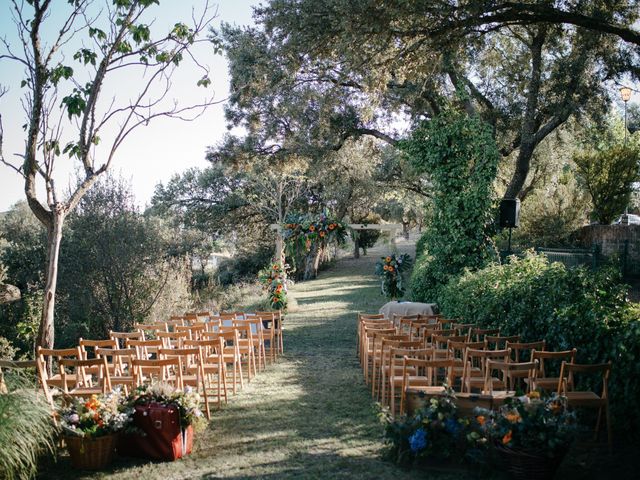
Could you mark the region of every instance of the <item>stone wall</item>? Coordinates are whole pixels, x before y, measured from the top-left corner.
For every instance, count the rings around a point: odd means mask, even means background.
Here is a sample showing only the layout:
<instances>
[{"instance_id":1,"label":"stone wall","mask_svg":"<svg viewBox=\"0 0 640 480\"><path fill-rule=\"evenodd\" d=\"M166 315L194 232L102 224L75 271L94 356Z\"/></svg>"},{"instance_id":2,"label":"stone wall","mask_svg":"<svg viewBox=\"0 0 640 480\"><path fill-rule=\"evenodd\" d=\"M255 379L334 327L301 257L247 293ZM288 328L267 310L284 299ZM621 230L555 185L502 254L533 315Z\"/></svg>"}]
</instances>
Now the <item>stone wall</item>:
<instances>
[{"instance_id":1,"label":"stone wall","mask_svg":"<svg viewBox=\"0 0 640 480\"><path fill-rule=\"evenodd\" d=\"M589 248L597 244L602 254L606 257L618 255L621 257L624 255L626 242L628 246L627 266L635 273L640 273L640 225L590 225L582 228L579 232L579 237L582 244L585 248Z\"/></svg>"}]
</instances>

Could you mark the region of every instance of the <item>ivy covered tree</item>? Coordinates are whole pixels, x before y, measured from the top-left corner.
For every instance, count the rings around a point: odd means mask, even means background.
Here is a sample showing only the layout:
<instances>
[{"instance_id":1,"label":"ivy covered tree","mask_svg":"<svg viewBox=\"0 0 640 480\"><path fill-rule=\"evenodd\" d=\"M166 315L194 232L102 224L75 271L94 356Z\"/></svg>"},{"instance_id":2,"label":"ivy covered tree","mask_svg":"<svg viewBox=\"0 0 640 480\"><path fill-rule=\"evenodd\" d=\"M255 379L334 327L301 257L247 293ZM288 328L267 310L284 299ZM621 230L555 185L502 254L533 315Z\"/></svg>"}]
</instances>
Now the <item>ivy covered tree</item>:
<instances>
[{"instance_id":1,"label":"ivy covered tree","mask_svg":"<svg viewBox=\"0 0 640 480\"><path fill-rule=\"evenodd\" d=\"M477 117L448 108L430 121L424 123L414 130L410 139L402 142L401 147L411 159L416 169L428 174L432 182L432 202L431 217L426 230L417 247L417 262L412 275L412 294L415 300L435 301L438 297L438 291L453 276L459 274L466 268L479 268L491 255L491 242L492 208L496 197L494 189L499 153L489 126Z\"/></svg>"},{"instance_id":2,"label":"ivy covered tree","mask_svg":"<svg viewBox=\"0 0 640 480\"><path fill-rule=\"evenodd\" d=\"M188 61L194 64L197 74L193 84L206 87L210 82L207 68L192 55L192 48L215 16L206 1L200 15L193 14L193 24L176 23L167 33L154 38L148 16L158 0L70 0L65 3L48 0L10 1L19 44L11 45L6 39L1 44L0 61L24 67L23 94L25 145L19 165L7 160L2 151L2 131L0 127L0 161L22 177L26 198L30 209L47 230L47 242L44 302L37 343L47 348L54 345L54 314L59 252L65 219L100 176L108 170L120 146L135 129L158 117L193 119L214 101L206 96L199 105L182 105L167 99L173 74L179 66ZM64 155L78 162L81 179L67 195L55 187L54 166ZM129 96L115 82L124 78L129 79L134 93ZM39 184L44 186L45 198L39 198Z\"/></svg>"}]
</instances>

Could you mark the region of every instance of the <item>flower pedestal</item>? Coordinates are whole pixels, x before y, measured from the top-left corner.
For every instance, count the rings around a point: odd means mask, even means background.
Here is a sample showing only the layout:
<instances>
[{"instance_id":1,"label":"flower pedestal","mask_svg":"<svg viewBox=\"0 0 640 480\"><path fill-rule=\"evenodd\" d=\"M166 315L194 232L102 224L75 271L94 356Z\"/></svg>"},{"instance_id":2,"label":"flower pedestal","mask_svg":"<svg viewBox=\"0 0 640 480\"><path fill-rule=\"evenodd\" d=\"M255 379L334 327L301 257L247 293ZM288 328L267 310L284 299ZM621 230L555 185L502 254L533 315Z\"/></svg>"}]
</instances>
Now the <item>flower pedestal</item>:
<instances>
[{"instance_id":1,"label":"flower pedestal","mask_svg":"<svg viewBox=\"0 0 640 480\"><path fill-rule=\"evenodd\" d=\"M506 469L513 478L520 480L549 480L554 478L557 471L564 458L566 451L559 452L555 457L549 457L536 450L527 450L510 448L506 448L500 445L495 445L496 456L504 463Z\"/></svg>"},{"instance_id":2,"label":"flower pedestal","mask_svg":"<svg viewBox=\"0 0 640 480\"><path fill-rule=\"evenodd\" d=\"M70 455L74 468L81 470L99 470L104 468L111 463L117 440L117 434L113 434L92 438L94 437L65 436L64 440Z\"/></svg>"}]
</instances>

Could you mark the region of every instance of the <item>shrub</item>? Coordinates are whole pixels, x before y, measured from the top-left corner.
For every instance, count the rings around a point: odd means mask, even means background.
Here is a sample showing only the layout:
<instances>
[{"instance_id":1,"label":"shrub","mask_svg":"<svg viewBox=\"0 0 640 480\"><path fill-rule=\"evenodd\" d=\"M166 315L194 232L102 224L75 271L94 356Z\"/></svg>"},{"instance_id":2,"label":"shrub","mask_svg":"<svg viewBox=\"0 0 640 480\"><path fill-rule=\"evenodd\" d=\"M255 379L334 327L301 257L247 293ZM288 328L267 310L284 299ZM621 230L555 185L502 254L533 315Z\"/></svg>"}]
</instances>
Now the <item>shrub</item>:
<instances>
[{"instance_id":1,"label":"shrub","mask_svg":"<svg viewBox=\"0 0 640 480\"><path fill-rule=\"evenodd\" d=\"M442 114L424 123L413 132L411 139L401 143L401 147L410 157L417 172L427 174L432 186L432 217L417 249L418 261L412 276L412 297L417 300L429 300L437 297L439 289L446 284L451 277L460 274L465 267L478 268L484 265L491 251L490 231L493 221L492 209L495 196L493 185L496 176L499 153L490 128L478 118L448 109Z\"/></svg>"},{"instance_id":2,"label":"shrub","mask_svg":"<svg viewBox=\"0 0 640 480\"><path fill-rule=\"evenodd\" d=\"M15 479L26 479L35 476L40 455L47 452L55 453L56 428L52 420L50 407L43 396L37 394L32 381L21 375L7 375L8 392L0 395L0 455L0 478Z\"/></svg>"},{"instance_id":3,"label":"shrub","mask_svg":"<svg viewBox=\"0 0 640 480\"><path fill-rule=\"evenodd\" d=\"M614 270L590 271L583 268L567 269L563 264L550 262L542 255L529 251L520 259L513 257L505 265L494 264L475 272L467 272L450 282L441 292L439 304L444 315L487 327L500 327L503 335L520 334L523 341L546 340L548 350L566 350L574 347L578 348L577 363L598 363L612 360L613 366L609 386L614 421L625 427L640 426L640 415L634 403L640 396L640 384L628 380L640 374L640 323L637 306L627 300L626 287L619 282L619 276Z\"/></svg>"}]
</instances>

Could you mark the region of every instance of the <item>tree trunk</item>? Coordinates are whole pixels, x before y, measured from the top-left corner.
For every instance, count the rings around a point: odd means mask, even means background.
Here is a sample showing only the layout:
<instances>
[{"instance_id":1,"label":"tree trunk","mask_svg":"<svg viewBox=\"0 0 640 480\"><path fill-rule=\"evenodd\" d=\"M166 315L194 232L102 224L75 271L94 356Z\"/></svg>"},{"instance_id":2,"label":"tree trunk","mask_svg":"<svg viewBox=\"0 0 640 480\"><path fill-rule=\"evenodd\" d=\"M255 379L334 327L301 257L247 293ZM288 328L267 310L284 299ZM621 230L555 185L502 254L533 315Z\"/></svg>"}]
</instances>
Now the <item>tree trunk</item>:
<instances>
[{"instance_id":1,"label":"tree trunk","mask_svg":"<svg viewBox=\"0 0 640 480\"><path fill-rule=\"evenodd\" d=\"M47 230L47 268L42 315L38 333L37 345L46 348L53 348L55 339L54 332L54 320L55 298L57 282L59 252L62 239L62 229L65 217L64 209L60 208L56 208L52 213L52 222L50 226Z\"/></svg>"},{"instance_id":2,"label":"tree trunk","mask_svg":"<svg viewBox=\"0 0 640 480\"><path fill-rule=\"evenodd\" d=\"M311 247L305 259L305 267L303 277L303 281L314 279L317 274L317 270L315 269L316 259L318 252L319 248L318 244L314 242Z\"/></svg>"}]
</instances>

